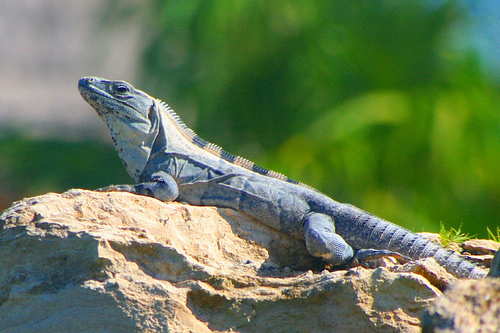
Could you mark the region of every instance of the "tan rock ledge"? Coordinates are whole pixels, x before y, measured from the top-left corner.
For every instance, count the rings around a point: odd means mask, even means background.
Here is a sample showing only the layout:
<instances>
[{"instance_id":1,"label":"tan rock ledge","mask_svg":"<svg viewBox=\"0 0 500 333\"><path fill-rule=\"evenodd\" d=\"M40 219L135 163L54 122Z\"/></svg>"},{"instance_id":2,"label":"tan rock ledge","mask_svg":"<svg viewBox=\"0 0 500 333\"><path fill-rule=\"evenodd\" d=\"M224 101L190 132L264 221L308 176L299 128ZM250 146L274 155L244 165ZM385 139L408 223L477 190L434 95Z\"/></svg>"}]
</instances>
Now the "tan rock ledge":
<instances>
[{"instance_id":1,"label":"tan rock ledge","mask_svg":"<svg viewBox=\"0 0 500 333\"><path fill-rule=\"evenodd\" d=\"M366 269L359 267L348 270L331 271L323 270L323 264L308 255L302 241L293 239L235 211L210 207L197 207L176 203L163 203L155 199L124 193L103 193L81 190L71 190L62 194L52 193L16 202L0 216L0 332L334 332L420 332L420 313L442 292L421 275L407 272L393 272L388 268Z\"/></svg>"}]
</instances>

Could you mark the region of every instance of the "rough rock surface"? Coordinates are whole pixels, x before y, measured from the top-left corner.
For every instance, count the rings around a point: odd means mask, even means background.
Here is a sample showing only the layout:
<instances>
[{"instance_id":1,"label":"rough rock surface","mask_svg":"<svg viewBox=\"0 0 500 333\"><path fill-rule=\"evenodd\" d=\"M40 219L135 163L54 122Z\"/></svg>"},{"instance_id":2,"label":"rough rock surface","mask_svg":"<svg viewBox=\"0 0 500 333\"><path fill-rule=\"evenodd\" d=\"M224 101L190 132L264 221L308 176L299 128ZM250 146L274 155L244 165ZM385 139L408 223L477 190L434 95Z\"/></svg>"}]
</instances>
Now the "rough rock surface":
<instances>
[{"instance_id":1,"label":"rough rock surface","mask_svg":"<svg viewBox=\"0 0 500 333\"><path fill-rule=\"evenodd\" d=\"M73 190L60 194L51 193L15 203L0 216L0 332L333 332L415 332L420 331L420 314L439 295L447 283L442 279L434 284L418 271L425 263L373 269L358 267L347 270L329 271L319 262L308 255L302 241L291 238L232 210L209 207L196 207L175 203L163 203L155 199L124 193L103 193L80 190ZM423 270L437 273L431 268Z\"/></svg>"},{"instance_id":2,"label":"rough rock surface","mask_svg":"<svg viewBox=\"0 0 500 333\"><path fill-rule=\"evenodd\" d=\"M439 297L436 301L423 315L423 332L448 333L469 333L473 332L496 333L500 331L500 279L496 278L488 278L483 280L467 280L457 281L443 296Z\"/></svg>"},{"instance_id":3,"label":"rough rock surface","mask_svg":"<svg viewBox=\"0 0 500 333\"><path fill-rule=\"evenodd\" d=\"M462 248L467 251L473 254L495 254L500 248L500 243L496 242L492 240L478 239L472 239L466 241L462 244Z\"/></svg>"}]
</instances>

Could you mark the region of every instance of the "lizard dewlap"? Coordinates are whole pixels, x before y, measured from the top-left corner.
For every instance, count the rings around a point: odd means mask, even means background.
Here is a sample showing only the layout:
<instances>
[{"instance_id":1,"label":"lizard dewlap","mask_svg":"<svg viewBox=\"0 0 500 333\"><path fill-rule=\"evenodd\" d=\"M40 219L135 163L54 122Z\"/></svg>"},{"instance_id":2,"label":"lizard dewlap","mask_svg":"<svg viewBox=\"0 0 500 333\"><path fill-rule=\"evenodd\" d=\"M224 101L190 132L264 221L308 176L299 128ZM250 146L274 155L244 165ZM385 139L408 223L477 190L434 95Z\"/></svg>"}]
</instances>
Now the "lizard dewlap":
<instances>
[{"instance_id":1,"label":"lizard dewlap","mask_svg":"<svg viewBox=\"0 0 500 333\"><path fill-rule=\"evenodd\" d=\"M279 173L262 168L243 158L226 152L216 145L202 139L182 122L176 113L163 102L135 88L127 82L110 80L94 77L83 77L79 82L80 93L107 125L115 147L129 174L135 181L136 185L112 185L105 189L112 191L124 191L151 196L164 201L179 201L197 205L231 208L245 213L278 230L304 240L309 253L334 265L342 265L357 261L361 262L385 255L393 255L415 259L432 257L448 271L460 278L483 278L487 273L457 254L403 228L348 204L340 203L310 187L296 182Z\"/></svg>"}]
</instances>

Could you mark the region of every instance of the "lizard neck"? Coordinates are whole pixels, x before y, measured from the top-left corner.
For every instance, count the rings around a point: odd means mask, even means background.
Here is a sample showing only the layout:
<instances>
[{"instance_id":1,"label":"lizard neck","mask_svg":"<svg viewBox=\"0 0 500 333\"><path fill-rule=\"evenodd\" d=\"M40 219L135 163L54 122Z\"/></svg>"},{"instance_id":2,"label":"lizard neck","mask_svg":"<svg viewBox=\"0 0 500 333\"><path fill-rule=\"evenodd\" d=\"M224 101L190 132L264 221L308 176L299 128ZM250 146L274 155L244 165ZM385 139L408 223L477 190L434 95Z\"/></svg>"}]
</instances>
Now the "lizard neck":
<instances>
[{"instance_id":1,"label":"lizard neck","mask_svg":"<svg viewBox=\"0 0 500 333\"><path fill-rule=\"evenodd\" d=\"M146 123L137 123L126 121L117 121L116 116L111 113L107 113L102 116L107 124L112 138L113 144L118 152L120 158L125 166L128 173L136 182L143 171L150 157L152 148L160 132L160 118L157 116L150 117L151 122L148 126ZM158 107L153 103L150 107L150 113L158 115Z\"/></svg>"}]
</instances>

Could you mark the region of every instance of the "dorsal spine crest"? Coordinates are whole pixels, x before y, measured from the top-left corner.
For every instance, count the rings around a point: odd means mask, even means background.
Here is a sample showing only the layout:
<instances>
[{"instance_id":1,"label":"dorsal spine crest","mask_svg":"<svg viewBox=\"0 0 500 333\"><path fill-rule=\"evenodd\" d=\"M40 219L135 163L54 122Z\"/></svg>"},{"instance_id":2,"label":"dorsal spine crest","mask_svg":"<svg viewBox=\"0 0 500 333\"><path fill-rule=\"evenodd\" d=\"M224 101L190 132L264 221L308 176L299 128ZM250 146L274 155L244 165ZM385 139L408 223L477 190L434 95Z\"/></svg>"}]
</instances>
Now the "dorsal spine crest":
<instances>
[{"instance_id":1,"label":"dorsal spine crest","mask_svg":"<svg viewBox=\"0 0 500 333\"><path fill-rule=\"evenodd\" d=\"M166 112L175 125L179 130L179 132L187 138L192 143L206 151L229 162L244 168L248 170L262 175L292 183L301 185L310 188L310 187L291 179L284 175L275 171L269 170L259 166L253 162L240 156L234 155L224 150L218 145L209 142L200 137L190 128L183 122L178 114L164 102L158 99L157 101L160 107L160 112L162 111Z\"/></svg>"}]
</instances>

